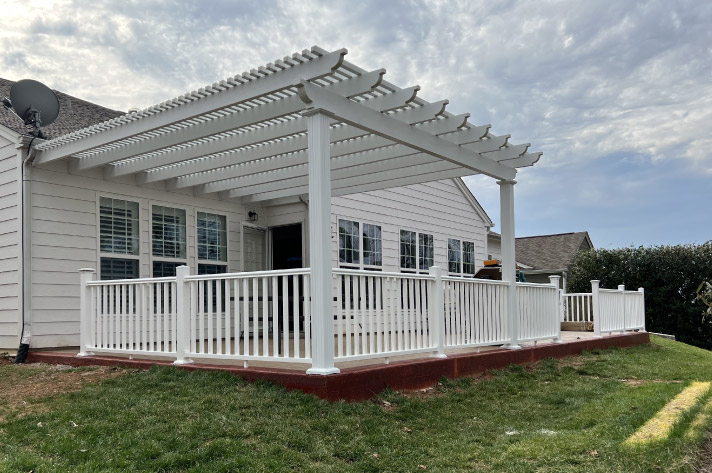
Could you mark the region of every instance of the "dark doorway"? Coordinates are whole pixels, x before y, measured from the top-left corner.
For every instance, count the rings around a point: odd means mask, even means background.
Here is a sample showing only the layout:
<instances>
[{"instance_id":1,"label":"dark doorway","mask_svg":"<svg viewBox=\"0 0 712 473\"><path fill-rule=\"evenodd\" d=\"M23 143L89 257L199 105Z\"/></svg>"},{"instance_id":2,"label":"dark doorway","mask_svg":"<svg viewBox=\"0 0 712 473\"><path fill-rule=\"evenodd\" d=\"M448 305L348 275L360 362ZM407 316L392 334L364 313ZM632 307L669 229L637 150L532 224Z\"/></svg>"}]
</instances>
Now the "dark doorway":
<instances>
[{"instance_id":1,"label":"dark doorway","mask_svg":"<svg viewBox=\"0 0 712 473\"><path fill-rule=\"evenodd\" d=\"M302 247L302 223L295 224L276 227L271 228L272 240L272 269L276 270L283 269L303 268Z\"/></svg>"}]
</instances>

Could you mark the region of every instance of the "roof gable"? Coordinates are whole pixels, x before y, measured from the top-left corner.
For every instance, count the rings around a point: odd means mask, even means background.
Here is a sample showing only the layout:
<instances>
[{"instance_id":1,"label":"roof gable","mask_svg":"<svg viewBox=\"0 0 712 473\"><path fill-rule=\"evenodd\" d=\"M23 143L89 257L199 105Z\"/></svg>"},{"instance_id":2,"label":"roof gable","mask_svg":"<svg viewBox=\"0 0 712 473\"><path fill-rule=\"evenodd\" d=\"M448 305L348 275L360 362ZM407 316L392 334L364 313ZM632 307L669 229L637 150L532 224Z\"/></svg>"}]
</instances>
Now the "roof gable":
<instances>
[{"instance_id":1,"label":"roof gable","mask_svg":"<svg viewBox=\"0 0 712 473\"><path fill-rule=\"evenodd\" d=\"M54 91L60 102L60 112L58 117L52 124L42 127L43 133L50 139L103 122L124 114L124 112L113 110L72 96L55 90ZM0 107L0 125L20 134L29 134L29 128L24 125L21 120L5 107ZM11 87L16 82L0 78L0 97L9 96Z\"/></svg>"}]
</instances>

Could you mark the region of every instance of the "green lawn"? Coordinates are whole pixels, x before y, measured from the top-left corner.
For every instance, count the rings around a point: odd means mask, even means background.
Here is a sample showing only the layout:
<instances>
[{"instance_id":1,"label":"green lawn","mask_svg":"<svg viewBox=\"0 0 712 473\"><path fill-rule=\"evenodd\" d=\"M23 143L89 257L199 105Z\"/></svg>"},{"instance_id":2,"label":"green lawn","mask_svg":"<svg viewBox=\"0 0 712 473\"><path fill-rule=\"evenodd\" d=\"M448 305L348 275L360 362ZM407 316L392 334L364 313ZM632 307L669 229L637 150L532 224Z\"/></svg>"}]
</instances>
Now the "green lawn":
<instances>
[{"instance_id":1,"label":"green lawn","mask_svg":"<svg viewBox=\"0 0 712 473\"><path fill-rule=\"evenodd\" d=\"M712 353L652 336L652 345L620 350L612 349L556 361L551 359L529 367L513 366L478 379L445 380L428 394L387 392L370 402L333 404L264 383L248 384L227 373L183 372L172 368L155 368L145 372L136 372L88 386L77 392L53 395L32 402L29 412L11 408L0 428L0 471L35 472L162 471L218 472L237 471L355 471L428 471L595 472L692 471L703 434L684 435L700 406L685 415L665 442L631 448L622 442L693 380L712 381ZM28 367L0 366L0 378L25 377Z\"/></svg>"}]
</instances>

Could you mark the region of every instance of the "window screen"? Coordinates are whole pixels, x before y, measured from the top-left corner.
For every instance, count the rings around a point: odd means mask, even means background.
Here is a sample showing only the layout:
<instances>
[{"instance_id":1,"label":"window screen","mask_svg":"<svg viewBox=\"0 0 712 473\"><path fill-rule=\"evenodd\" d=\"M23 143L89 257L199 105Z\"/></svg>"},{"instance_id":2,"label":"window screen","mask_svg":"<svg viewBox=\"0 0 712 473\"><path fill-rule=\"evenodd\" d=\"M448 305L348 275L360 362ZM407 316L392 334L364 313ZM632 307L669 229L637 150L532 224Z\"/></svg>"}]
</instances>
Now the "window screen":
<instances>
[{"instance_id":1,"label":"window screen","mask_svg":"<svg viewBox=\"0 0 712 473\"><path fill-rule=\"evenodd\" d=\"M359 264L360 260L359 251L359 223L352 221L339 219L339 260L341 263L352 264Z\"/></svg>"},{"instance_id":2,"label":"window screen","mask_svg":"<svg viewBox=\"0 0 712 473\"><path fill-rule=\"evenodd\" d=\"M100 252L109 253L135 255L139 255L139 208L138 203L124 200L102 197L100 197Z\"/></svg>"},{"instance_id":3,"label":"window screen","mask_svg":"<svg viewBox=\"0 0 712 473\"><path fill-rule=\"evenodd\" d=\"M199 260L227 261L227 239L226 220L225 216L201 212L197 212L197 247Z\"/></svg>"},{"instance_id":4,"label":"window screen","mask_svg":"<svg viewBox=\"0 0 712 473\"><path fill-rule=\"evenodd\" d=\"M152 241L153 255L158 257L179 258L183 259L186 258L186 213L184 209L178 209L154 205L152 215Z\"/></svg>"},{"instance_id":5,"label":"window screen","mask_svg":"<svg viewBox=\"0 0 712 473\"><path fill-rule=\"evenodd\" d=\"M428 270L434 263L434 246L433 235L427 234L419 234L419 270Z\"/></svg>"},{"instance_id":6,"label":"window screen","mask_svg":"<svg viewBox=\"0 0 712 473\"><path fill-rule=\"evenodd\" d=\"M381 228L379 225L363 224L363 261L364 265L381 266L382 264L382 251Z\"/></svg>"},{"instance_id":7,"label":"window screen","mask_svg":"<svg viewBox=\"0 0 712 473\"><path fill-rule=\"evenodd\" d=\"M448 239L448 271L451 273L461 273L461 244L460 240L454 239Z\"/></svg>"},{"instance_id":8,"label":"window screen","mask_svg":"<svg viewBox=\"0 0 712 473\"><path fill-rule=\"evenodd\" d=\"M403 269L416 269L416 253L417 249L416 244L416 231L400 230L400 267Z\"/></svg>"}]
</instances>

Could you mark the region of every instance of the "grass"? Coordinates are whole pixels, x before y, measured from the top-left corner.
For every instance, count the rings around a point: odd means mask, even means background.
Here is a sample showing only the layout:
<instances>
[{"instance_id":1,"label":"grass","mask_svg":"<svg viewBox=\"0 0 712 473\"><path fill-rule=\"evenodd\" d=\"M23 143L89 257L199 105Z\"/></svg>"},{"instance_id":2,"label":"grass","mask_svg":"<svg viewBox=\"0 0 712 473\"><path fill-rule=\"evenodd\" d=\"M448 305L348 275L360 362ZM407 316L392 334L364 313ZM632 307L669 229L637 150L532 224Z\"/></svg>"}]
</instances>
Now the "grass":
<instances>
[{"instance_id":1,"label":"grass","mask_svg":"<svg viewBox=\"0 0 712 473\"><path fill-rule=\"evenodd\" d=\"M712 381L712 353L652 336L652 345L621 350L611 349L562 360L548 360L529 367L513 366L478 379L444 380L428 394L385 392L371 402L330 404L313 397L265 383L248 384L227 373L185 372L170 368L156 368L94 383L76 392L49 396L35 402L46 409L14 410L0 425L0 472L29 472L166 471L177 472L279 471L398 472L428 471L557 472L605 472L692 471L705 428L697 428L691 436L689 426L710 397L709 393L675 425L670 436L662 441L632 448L623 441L693 381ZM23 377L32 367L0 366L0 378Z\"/></svg>"}]
</instances>

